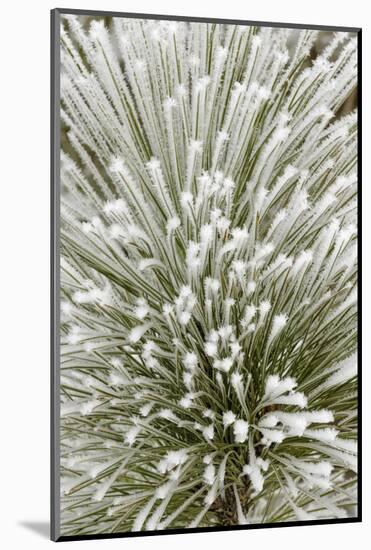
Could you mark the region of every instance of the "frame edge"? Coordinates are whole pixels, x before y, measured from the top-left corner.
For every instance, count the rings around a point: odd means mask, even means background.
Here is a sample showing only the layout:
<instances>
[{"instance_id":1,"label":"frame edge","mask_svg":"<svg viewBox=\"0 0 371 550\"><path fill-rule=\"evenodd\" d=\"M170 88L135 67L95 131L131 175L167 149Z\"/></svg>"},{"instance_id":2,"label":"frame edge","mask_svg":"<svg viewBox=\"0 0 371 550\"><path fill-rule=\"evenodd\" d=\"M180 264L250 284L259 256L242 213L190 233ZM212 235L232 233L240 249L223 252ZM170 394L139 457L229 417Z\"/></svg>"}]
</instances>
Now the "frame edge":
<instances>
[{"instance_id":1,"label":"frame edge","mask_svg":"<svg viewBox=\"0 0 371 550\"><path fill-rule=\"evenodd\" d=\"M50 373L51 395L50 438L50 539L57 542L60 537L60 502L59 441L59 180L60 130L59 111L60 89L60 52L59 47L60 25L60 10L54 8L50 13L51 19L50 28L51 32L50 43L50 72L51 76L50 89L50 162L51 177L50 188L50 222L51 226L50 245L51 274L50 281L50 309L51 323L50 346Z\"/></svg>"}]
</instances>

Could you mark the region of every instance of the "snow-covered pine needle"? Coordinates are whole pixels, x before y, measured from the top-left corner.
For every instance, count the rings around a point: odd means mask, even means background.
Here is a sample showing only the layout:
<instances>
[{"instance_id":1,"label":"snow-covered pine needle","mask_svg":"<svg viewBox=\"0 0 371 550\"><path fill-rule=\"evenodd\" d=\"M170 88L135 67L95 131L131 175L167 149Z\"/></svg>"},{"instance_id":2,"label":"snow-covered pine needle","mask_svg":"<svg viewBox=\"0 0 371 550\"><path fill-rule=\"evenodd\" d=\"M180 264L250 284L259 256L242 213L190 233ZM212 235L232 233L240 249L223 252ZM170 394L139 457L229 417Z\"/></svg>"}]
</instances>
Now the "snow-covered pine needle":
<instances>
[{"instance_id":1,"label":"snow-covered pine needle","mask_svg":"<svg viewBox=\"0 0 371 550\"><path fill-rule=\"evenodd\" d=\"M187 23L117 18L106 21L64 15L61 36L62 197L61 214L61 456L62 471L61 534L69 535L346 517L356 514L357 387L356 382L356 192L357 112L338 115L357 84L356 39L350 34L202 23Z\"/></svg>"}]
</instances>

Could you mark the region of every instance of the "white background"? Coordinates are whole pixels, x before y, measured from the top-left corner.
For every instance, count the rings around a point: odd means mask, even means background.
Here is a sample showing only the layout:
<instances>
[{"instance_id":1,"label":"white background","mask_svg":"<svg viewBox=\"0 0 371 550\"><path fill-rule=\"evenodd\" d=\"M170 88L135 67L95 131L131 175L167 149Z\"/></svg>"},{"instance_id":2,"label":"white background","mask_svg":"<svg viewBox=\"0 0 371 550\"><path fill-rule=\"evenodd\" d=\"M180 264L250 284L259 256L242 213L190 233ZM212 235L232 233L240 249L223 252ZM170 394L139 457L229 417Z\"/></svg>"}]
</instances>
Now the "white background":
<instances>
[{"instance_id":1,"label":"white background","mask_svg":"<svg viewBox=\"0 0 371 550\"><path fill-rule=\"evenodd\" d=\"M0 367L0 508L0 545L5 549L37 549L54 545L48 539L49 497L49 132L49 9L56 7L110 10L283 22L363 27L364 89L363 113L364 125L364 154L363 202L365 209L363 234L365 244L370 233L370 159L370 22L366 0L228 0L222 3L215 0L81 0L58 5L48 0L8 0L1 6L0 123L1 152L0 231L0 316L1 330ZM369 547L366 541L371 538L370 498L370 428L369 369L370 285L365 283L364 290L364 418L365 430L363 436L364 462L364 524L286 528L224 533L183 535L66 543L69 548L125 548L131 550L168 550L175 545L181 550L190 545L195 549L210 546L217 550L239 545L250 548L291 549L324 549L329 546L337 550ZM370 281L370 256L365 249L363 264L365 282Z\"/></svg>"}]
</instances>

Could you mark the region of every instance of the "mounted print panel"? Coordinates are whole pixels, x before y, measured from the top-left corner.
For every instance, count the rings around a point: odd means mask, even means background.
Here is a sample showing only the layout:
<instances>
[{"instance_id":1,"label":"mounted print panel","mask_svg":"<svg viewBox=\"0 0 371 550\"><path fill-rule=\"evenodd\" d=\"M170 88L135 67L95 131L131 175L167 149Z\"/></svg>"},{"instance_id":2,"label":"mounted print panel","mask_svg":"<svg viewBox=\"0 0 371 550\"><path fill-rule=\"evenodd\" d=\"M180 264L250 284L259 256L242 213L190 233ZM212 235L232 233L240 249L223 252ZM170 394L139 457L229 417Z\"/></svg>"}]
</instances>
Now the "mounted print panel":
<instances>
[{"instance_id":1,"label":"mounted print panel","mask_svg":"<svg viewBox=\"0 0 371 550\"><path fill-rule=\"evenodd\" d=\"M357 337L358 97L359 29L328 28L76 11L53 10L53 294L52 527L54 540L316 523L359 521L357 437L358 418Z\"/></svg>"}]
</instances>

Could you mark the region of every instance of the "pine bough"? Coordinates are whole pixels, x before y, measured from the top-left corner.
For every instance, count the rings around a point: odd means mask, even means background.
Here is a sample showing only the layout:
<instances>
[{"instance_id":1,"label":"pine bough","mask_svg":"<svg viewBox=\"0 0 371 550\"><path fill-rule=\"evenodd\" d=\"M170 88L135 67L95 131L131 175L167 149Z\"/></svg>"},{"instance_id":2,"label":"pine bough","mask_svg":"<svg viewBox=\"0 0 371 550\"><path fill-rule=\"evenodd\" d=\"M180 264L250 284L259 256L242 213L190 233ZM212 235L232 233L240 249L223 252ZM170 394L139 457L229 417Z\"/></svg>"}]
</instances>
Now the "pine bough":
<instances>
[{"instance_id":1,"label":"pine bough","mask_svg":"<svg viewBox=\"0 0 371 550\"><path fill-rule=\"evenodd\" d=\"M62 119L66 132L62 150L61 261L61 400L62 534L71 535L352 517L356 515L357 386L356 381L356 194L357 112L335 116L356 85L356 38L337 31L313 60L312 45L325 33L243 26L112 19L108 27L96 20L88 26L78 17L65 16L62 27Z\"/></svg>"}]
</instances>

